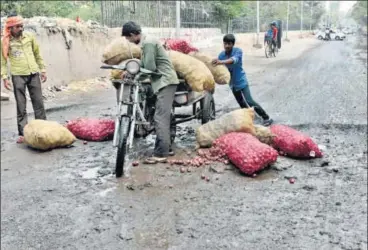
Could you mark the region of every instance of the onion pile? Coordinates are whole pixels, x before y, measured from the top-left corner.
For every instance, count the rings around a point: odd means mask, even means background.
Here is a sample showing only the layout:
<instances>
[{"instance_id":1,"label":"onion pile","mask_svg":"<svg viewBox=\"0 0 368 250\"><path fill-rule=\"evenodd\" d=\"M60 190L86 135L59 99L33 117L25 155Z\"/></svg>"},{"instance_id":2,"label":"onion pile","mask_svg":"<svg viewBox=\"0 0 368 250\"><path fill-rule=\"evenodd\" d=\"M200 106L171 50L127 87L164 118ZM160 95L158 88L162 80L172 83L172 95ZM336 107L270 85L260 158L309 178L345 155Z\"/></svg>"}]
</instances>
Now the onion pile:
<instances>
[{"instance_id":1,"label":"onion pile","mask_svg":"<svg viewBox=\"0 0 368 250\"><path fill-rule=\"evenodd\" d=\"M215 162L219 162L225 164L229 164L229 161L225 153L221 148L213 147L212 148L200 149L198 149L197 153L198 155L191 159L183 160L168 160L168 163L172 165L185 166L199 167L207 165L209 165Z\"/></svg>"},{"instance_id":2,"label":"onion pile","mask_svg":"<svg viewBox=\"0 0 368 250\"><path fill-rule=\"evenodd\" d=\"M271 147L265 144L260 142L257 138L250 134L233 132L222 136L216 140L215 139L214 146L217 148L221 148L223 153L225 153L232 163L242 172L248 175L252 175L261 170L272 163L276 162L278 156L278 152Z\"/></svg>"},{"instance_id":3,"label":"onion pile","mask_svg":"<svg viewBox=\"0 0 368 250\"><path fill-rule=\"evenodd\" d=\"M83 140L88 141L103 141L112 139L114 133L115 127L115 121L111 119L103 119L83 118L79 118L79 119L68 121L66 125L67 129L76 137Z\"/></svg>"},{"instance_id":4,"label":"onion pile","mask_svg":"<svg viewBox=\"0 0 368 250\"><path fill-rule=\"evenodd\" d=\"M283 155L298 158L318 158L322 157L322 153L315 142L308 136L290 127L283 125L272 125L270 128L272 133L276 136L273 140L272 147L279 151L280 155Z\"/></svg>"},{"instance_id":5,"label":"onion pile","mask_svg":"<svg viewBox=\"0 0 368 250\"><path fill-rule=\"evenodd\" d=\"M185 54L189 54L191 52L197 52L198 50L198 49L192 46L186 41L182 39L167 39L164 41L164 45L166 49L171 50L177 51Z\"/></svg>"}]
</instances>

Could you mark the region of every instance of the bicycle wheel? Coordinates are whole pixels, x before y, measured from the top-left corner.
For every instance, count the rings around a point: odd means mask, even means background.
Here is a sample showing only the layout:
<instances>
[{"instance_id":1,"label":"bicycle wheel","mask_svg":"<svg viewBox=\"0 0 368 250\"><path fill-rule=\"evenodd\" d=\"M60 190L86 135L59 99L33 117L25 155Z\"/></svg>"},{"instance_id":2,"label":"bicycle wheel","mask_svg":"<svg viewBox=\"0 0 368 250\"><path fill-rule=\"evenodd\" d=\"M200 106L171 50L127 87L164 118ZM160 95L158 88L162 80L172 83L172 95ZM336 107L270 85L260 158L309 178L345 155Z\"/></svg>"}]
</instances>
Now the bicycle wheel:
<instances>
[{"instance_id":1,"label":"bicycle wheel","mask_svg":"<svg viewBox=\"0 0 368 250\"><path fill-rule=\"evenodd\" d=\"M270 50L270 46L268 41L265 46L265 54L266 58L269 58L270 56L269 52Z\"/></svg>"},{"instance_id":2,"label":"bicycle wheel","mask_svg":"<svg viewBox=\"0 0 368 250\"><path fill-rule=\"evenodd\" d=\"M117 178L121 177L124 173L124 169L125 157L127 153L127 141L130 129L130 121L129 117L122 117L120 122L119 131L119 139L117 153L116 163L115 174Z\"/></svg>"}]
</instances>

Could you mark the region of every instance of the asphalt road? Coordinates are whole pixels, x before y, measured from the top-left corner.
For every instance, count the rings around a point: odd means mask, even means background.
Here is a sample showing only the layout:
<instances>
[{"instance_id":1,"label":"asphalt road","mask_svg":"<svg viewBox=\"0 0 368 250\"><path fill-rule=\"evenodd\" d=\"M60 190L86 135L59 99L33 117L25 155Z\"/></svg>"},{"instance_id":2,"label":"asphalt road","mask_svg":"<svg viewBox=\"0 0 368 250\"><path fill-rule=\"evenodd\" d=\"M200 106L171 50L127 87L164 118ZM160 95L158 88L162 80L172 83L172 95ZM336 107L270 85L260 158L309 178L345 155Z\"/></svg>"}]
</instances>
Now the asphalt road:
<instances>
[{"instance_id":1,"label":"asphalt road","mask_svg":"<svg viewBox=\"0 0 368 250\"><path fill-rule=\"evenodd\" d=\"M367 96L366 43L358 45L359 37L343 42L323 42L297 59L272 63L250 78L252 92L255 98L277 122L290 125L312 136L314 140L325 148L325 158L308 161L298 161L280 157L276 165L254 178L245 177L232 167L221 173L215 173L206 168L198 168L189 173L181 174L176 166L141 166L130 169L130 176L117 181L111 173L116 158L110 142L82 144L79 140L73 148L56 150L44 153L35 152L15 143L15 119L2 120L1 135L1 249L100 249L194 249L367 249ZM108 117L113 114L115 96L111 90L96 95L81 97L79 105L49 113L47 118L61 122L82 116L99 117ZM216 102L218 115L236 108L237 104L226 86L216 89ZM183 128L177 139L177 153L186 158L186 150L193 149L194 137L185 134L198 124ZM146 154L152 144L152 139L140 143L133 157L139 157ZM200 177L202 173L210 177L210 182L203 181ZM297 180L293 185L287 181L288 176Z\"/></svg>"}]
</instances>

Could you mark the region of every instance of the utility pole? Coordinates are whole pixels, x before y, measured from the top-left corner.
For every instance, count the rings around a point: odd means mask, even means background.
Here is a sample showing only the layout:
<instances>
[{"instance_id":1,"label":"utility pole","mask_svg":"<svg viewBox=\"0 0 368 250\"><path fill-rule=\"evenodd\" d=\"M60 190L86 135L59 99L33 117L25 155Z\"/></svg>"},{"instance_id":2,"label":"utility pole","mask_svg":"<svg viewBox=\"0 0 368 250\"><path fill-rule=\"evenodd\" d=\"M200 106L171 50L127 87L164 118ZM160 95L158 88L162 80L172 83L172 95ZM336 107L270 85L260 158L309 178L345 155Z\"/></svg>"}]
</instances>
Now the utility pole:
<instances>
[{"instance_id":1,"label":"utility pole","mask_svg":"<svg viewBox=\"0 0 368 250\"><path fill-rule=\"evenodd\" d=\"M259 12L259 1L257 1L257 40L256 44L258 45L259 43L259 39L260 27Z\"/></svg>"},{"instance_id":2,"label":"utility pole","mask_svg":"<svg viewBox=\"0 0 368 250\"><path fill-rule=\"evenodd\" d=\"M102 0L100 4L101 16L101 23L103 27L105 25L105 21L103 20L105 20L104 9L104 3Z\"/></svg>"},{"instance_id":3,"label":"utility pole","mask_svg":"<svg viewBox=\"0 0 368 250\"><path fill-rule=\"evenodd\" d=\"M327 19L326 23L326 27L329 27L330 19L330 4L331 3L327 2L327 18L325 19Z\"/></svg>"},{"instance_id":4,"label":"utility pole","mask_svg":"<svg viewBox=\"0 0 368 250\"><path fill-rule=\"evenodd\" d=\"M310 31L312 31L312 27L313 17L313 7L314 3L315 2L311 1L310 14Z\"/></svg>"},{"instance_id":5,"label":"utility pole","mask_svg":"<svg viewBox=\"0 0 368 250\"><path fill-rule=\"evenodd\" d=\"M180 10L180 1L176 1L176 37L179 38L180 38L180 27L181 23Z\"/></svg>"},{"instance_id":6,"label":"utility pole","mask_svg":"<svg viewBox=\"0 0 368 250\"><path fill-rule=\"evenodd\" d=\"M287 1L287 16L286 29L286 36L285 40L288 40L288 36L287 35L288 35L289 21L289 17L290 5L290 1Z\"/></svg>"},{"instance_id":7,"label":"utility pole","mask_svg":"<svg viewBox=\"0 0 368 250\"><path fill-rule=\"evenodd\" d=\"M161 1L157 1L157 5L158 19L158 27L161 28Z\"/></svg>"},{"instance_id":8,"label":"utility pole","mask_svg":"<svg viewBox=\"0 0 368 250\"><path fill-rule=\"evenodd\" d=\"M300 30L302 36L303 26L303 1L300 1L301 5L301 15L300 26Z\"/></svg>"}]
</instances>

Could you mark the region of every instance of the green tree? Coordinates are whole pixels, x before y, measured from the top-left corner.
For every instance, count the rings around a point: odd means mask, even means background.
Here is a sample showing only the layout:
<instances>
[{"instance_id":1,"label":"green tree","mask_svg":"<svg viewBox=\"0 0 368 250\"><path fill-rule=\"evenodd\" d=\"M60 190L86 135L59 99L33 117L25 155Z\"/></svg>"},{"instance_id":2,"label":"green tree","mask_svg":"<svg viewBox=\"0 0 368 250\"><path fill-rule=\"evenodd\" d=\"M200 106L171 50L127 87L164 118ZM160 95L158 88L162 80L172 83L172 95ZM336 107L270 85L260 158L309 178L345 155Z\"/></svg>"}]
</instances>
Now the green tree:
<instances>
[{"instance_id":1,"label":"green tree","mask_svg":"<svg viewBox=\"0 0 368 250\"><path fill-rule=\"evenodd\" d=\"M101 6L99 4L95 3L96 1L93 2L89 1L91 2L86 2L86 3L79 6L73 11L69 13L69 14L65 16L72 19L74 19L78 16L83 20L87 20L100 21L101 19L101 11L99 6Z\"/></svg>"},{"instance_id":2,"label":"green tree","mask_svg":"<svg viewBox=\"0 0 368 250\"><path fill-rule=\"evenodd\" d=\"M246 6L246 2L242 1L213 1L213 3L214 11L217 12L218 17L225 20L237 17L241 15L243 11Z\"/></svg>"},{"instance_id":3,"label":"green tree","mask_svg":"<svg viewBox=\"0 0 368 250\"><path fill-rule=\"evenodd\" d=\"M356 21L360 24L364 26L367 26L367 10L368 6L367 5L367 1L357 1L352 8L350 12L350 16Z\"/></svg>"},{"instance_id":4,"label":"green tree","mask_svg":"<svg viewBox=\"0 0 368 250\"><path fill-rule=\"evenodd\" d=\"M16 11L20 15L26 18L37 16L60 17L65 17L74 18L78 16L85 20L91 19L96 21L100 20L100 16L99 1L79 1L75 2L71 1L2 1L1 6L1 15L5 16L11 13L12 11Z\"/></svg>"},{"instance_id":5,"label":"green tree","mask_svg":"<svg viewBox=\"0 0 368 250\"><path fill-rule=\"evenodd\" d=\"M247 3L243 1L213 1L212 8L213 6L214 11L216 14L216 19L219 20L219 26L224 30L225 28L228 33L230 29L230 20L238 17L243 15L245 7L246 9Z\"/></svg>"}]
</instances>

